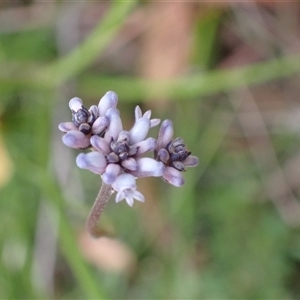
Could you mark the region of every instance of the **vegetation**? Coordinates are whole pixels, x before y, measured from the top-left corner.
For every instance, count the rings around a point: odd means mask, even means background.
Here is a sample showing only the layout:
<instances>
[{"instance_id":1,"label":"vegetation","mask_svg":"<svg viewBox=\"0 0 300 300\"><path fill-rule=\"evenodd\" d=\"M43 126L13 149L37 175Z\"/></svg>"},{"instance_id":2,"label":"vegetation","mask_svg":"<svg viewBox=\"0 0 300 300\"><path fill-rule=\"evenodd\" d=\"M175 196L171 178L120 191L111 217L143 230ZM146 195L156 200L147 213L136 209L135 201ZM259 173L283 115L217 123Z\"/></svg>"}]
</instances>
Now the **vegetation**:
<instances>
[{"instance_id":1,"label":"vegetation","mask_svg":"<svg viewBox=\"0 0 300 300\"><path fill-rule=\"evenodd\" d=\"M62 2L16 1L0 3L0 299L299 299L300 295L300 189L299 86L300 61L299 3L281 3L217 4L145 1L85 2ZM85 233L85 220L101 185L100 177L78 168L75 163L77 151L64 146L57 125L72 118L67 103L74 95L82 98L87 107L97 102L109 89L119 94L119 108L128 130L134 122L133 108L139 104L143 110L151 109L154 117L173 119L176 137L182 136L192 154L199 157L199 165L184 173L185 185L177 189L158 178L138 179L138 188L145 196L146 203L135 202L132 209L124 201L116 204L112 196L99 222L103 237L94 240ZM152 128L151 136L157 135L158 128Z\"/></svg>"}]
</instances>

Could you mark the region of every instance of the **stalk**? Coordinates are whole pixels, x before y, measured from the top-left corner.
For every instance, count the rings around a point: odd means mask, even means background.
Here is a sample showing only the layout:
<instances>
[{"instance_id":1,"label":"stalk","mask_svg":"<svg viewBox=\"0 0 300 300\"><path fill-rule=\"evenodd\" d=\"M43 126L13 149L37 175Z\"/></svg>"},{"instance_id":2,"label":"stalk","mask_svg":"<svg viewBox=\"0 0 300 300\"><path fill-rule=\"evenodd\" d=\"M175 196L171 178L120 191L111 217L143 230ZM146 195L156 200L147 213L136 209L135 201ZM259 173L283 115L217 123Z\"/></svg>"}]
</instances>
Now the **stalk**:
<instances>
[{"instance_id":1,"label":"stalk","mask_svg":"<svg viewBox=\"0 0 300 300\"><path fill-rule=\"evenodd\" d=\"M94 237L98 237L100 236L100 232L97 228L97 224L100 217L109 199L112 194L113 190L111 186L102 182L102 185L100 190L96 198L87 220L86 225L87 231Z\"/></svg>"}]
</instances>

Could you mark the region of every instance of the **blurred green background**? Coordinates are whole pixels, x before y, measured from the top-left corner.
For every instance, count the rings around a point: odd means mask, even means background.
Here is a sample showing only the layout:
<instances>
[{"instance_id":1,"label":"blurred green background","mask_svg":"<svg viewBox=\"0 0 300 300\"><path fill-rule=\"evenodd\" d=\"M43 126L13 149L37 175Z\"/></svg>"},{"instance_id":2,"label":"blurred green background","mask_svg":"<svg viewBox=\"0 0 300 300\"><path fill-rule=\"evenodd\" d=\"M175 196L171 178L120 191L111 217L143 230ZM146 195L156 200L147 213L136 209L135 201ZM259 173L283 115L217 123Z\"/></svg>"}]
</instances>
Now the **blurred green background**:
<instances>
[{"instance_id":1,"label":"blurred green background","mask_svg":"<svg viewBox=\"0 0 300 300\"><path fill-rule=\"evenodd\" d=\"M18 1L0 2L0 299L300 299L300 101L300 3L259 2L207 4L202 2L100 1ZM105 92L114 90L119 96L119 107L125 128L130 129L134 121L134 107L139 104L143 110L151 109L153 117L173 119L176 136L183 137L189 150L200 159L199 166L184 173L185 185L181 188L170 186L158 178L138 179L138 188L146 197L146 203L136 202L131 209L124 201L116 205L112 197L98 224L104 237L92 240L85 232L85 220L101 185L99 176L76 167L75 160L78 151L63 146L57 125L72 118L67 103L74 96L81 97L87 107L98 102ZM156 137L158 128L150 130L150 136Z\"/></svg>"}]
</instances>

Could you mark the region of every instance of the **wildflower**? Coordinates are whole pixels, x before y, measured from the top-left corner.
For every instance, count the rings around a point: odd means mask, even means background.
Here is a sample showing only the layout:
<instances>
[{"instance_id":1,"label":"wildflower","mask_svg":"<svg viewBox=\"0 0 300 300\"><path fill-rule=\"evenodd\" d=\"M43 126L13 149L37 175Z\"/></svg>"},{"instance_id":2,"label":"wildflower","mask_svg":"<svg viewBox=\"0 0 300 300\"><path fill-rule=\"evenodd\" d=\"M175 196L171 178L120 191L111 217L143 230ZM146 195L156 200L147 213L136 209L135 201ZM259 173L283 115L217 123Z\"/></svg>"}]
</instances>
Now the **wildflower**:
<instances>
[{"instance_id":1,"label":"wildflower","mask_svg":"<svg viewBox=\"0 0 300 300\"><path fill-rule=\"evenodd\" d=\"M182 186L184 184L184 180L181 174L182 171L185 171L185 167L195 167L198 163L198 158L195 156L191 156L191 152L187 151L184 142L182 138L177 138L172 141L173 135L173 124L171 120L166 120L162 122L159 132L157 140L157 144L156 148L154 152L154 156L157 161L161 161L165 165L165 169L162 177L166 181L171 184L178 187Z\"/></svg>"},{"instance_id":2,"label":"wildflower","mask_svg":"<svg viewBox=\"0 0 300 300\"><path fill-rule=\"evenodd\" d=\"M144 197L136 188L136 180L133 175L129 174L122 174L117 177L117 178L112 185L113 189L118 192L117 193L115 199L117 203L125 199L129 206L133 206L134 200L135 199L139 201L144 202L145 201Z\"/></svg>"},{"instance_id":3,"label":"wildflower","mask_svg":"<svg viewBox=\"0 0 300 300\"><path fill-rule=\"evenodd\" d=\"M146 111L144 115L138 105L135 109L135 123L129 131L123 129L122 121L117 106L118 98L116 93L109 91L100 100L98 106L94 105L87 109L80 98L76 97L70 100L69 105L72 112L72 122L59 123L59 129L66 133L62 139L65 145L78 149L90 149L90 153L80 153L76 159L78 167L89 170L101 176L102 180L102 185L87 220L87 230L93 235L98 235L97 222L111 195L115 190L116 194L116 203L125 200L129 206L133 206L134 200L145 202L145 197L137 190L136 179L150 176L161 177L167 182L176 186L181 186L185 183L181 173L187 167L192 167L198 165L198 158L187 151L182 138L173 139L173 123L169 120L165 120L161 125L157 140L147 136L150 128L156 126L160 123L160 119L151 119L151 110ZM154 151L154 158L144 157L145 153Z\"/></svg>"},{"instance_id":4,"label":"wildflower","mask_svg":"<svg viewBox=\"0 0 300 300\"><path fill-rule=\"evenodd\" d=\"M135 111L135 123L133 127L130 131L130 142L133 143L144 140L148 133L149 129L156 126L160 123L160 119L150 119L151 115L151 110L146 111L143 116L141 110L139 106L136 106Z\"/></svg>"},{"instance_id":5,"label":"wildflower","mask_svg":"<svg viewBox=\"0 0 300 300\"><path fill-rule=\"evenodd\" d=\"M84 106L82 100L77 97L72 98L69 102L69 106L72 112L72 122L60 123L58 127L62 131L66 133L62 139L64 144L70 147L78 149L85 149L90 147L90 137L93 135L103 135L105 131L109 124L109 120L106 115L107 111L111 108L115 108L117 104L118 100L117 95L113 92L108 92L99 100L99 106L93 105L88 109Z\"/></svg>"}]
</instances>

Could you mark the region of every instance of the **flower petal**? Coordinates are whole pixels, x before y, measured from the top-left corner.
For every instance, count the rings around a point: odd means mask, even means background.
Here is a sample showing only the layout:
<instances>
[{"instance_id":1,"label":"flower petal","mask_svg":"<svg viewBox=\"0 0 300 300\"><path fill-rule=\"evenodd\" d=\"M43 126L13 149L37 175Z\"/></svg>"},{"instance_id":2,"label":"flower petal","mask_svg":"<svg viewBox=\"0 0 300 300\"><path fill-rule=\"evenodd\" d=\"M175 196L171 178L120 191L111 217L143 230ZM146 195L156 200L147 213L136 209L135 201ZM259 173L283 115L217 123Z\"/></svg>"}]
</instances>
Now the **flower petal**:
<instances>
[{"instance_id":1,"label":"flower petal","mask_svg":"<svg viewBox=\"0 0 300 300\"><path fill-rule=\"evenodd\" d=\"M107 163L104 155L101 153L93 151L94 152L86 153L88 154L83 153L79 154L76 159L76 163L80 168L87 169L97 174L102 174L105 170Z\"/></svg>"},{"instance_id":2,"label":"flower petal","mask_svg":"<svg viewBox=\"0 0 300 300\"><path fill-rule=\"evenodd\" d=\"M104 131L107 127L109 123L109 121L107 117L105 116L101 116L96 119L92 126L92 133L98 135L99 135L104 132Z\"/></svg>"},{"instance_id":3,"label":"flower petal","mask_svg":"<svg viewBox=\"0 0 300 300\"><path fill-rule=\"evenodd\" d=\"M77 97L72 98L69 102L69 106L71 110L77 112L78 110L82 108L83 104L83 103L81 99Z\"/></svg>"},{"instance_id":4,"label":"flower petal","mask_svg":"<svg viewBox=\"0 0 300 300\"><path fill-rule=\"evenodd\" d=\"M118 203L123 200L125 199L125 195L123 191L118 191L120 192L117 192L115 199L116 203Z\"/></svg>"},{"instance_id":5,"label":"flower petal","mask_svg":"<svg viewBox=\"0 0 300 300\"><path fill-rule=\"evenodd\" d=\"M136 190L133 190L132 193L132 197L137 200L141 202L145 202L145 198L143 194Z\"/></svg>"},{"instance_id":6,"label":"flower petal","mask_svg":"<svg viewBox=\"0 0 300 300\"><path fill-rule=\"evenodd\" d=\"M111 108L116 108L118 101L118 97L116 93L112 91L109 91L100 99L98 107L99 109L99 116L104 116L108 109Z\"/></svg>"},{"instance_id":7,"label":"flower petal","mask_svg":"<svg viewBox=\"0 0 300 300\"><path fill-rule=\"evenodd\" d=\"M184 180L181 174L181 172L172 167L166 167L163 175L163 179L167 182L177 187L179 187L183 185L184 184Z\"/></svg>"},{"instance_id":8,"label":"flower petal","mask_svg":"<svg viewBox=\"0 0 300 300\"><path fill-rule=\"evenodd\" d=\"M106 155L110 152L110 150L109 145L105 139L96 135L94 135L90 138L90 142L93 147L98 151Z\"/></svg>"},{"instance_id":9,"label":"flower petal","mask_svg":"<svg viewBox=\"0 0 300 300\"><path fill-rule=\"evenodd\" d=\"M136 106L135 111L135 122L137 122L141 117L142 119L142 112L139 106Z\"/></svg>"},{"instance_id":10,"label":"flower petal","mask_svg":"<svg viewBox=\"0 0 300 300\"><path fill-rule=\"evenodd\" d=\"M151 119L150 122L150 128L152 128L158 125L159 125L160 121L160 119Z\"/></svg>"},{"instance_id":11,"label":"flower petal","mask_svg":"<svg viewBox=\"0 0 300 300\"><path fill-rule=\"evenodd\" d=\"M134 199L135 199L141 202L144 202L145 200L144 196L140 192L135 189L128 189L124 190L125 199L128 205L132 207L134 203Z\"/></svg>"},{"instance_id":12,"label":"flower petal","mask_svg":"<svg viewBox=\"0 0 300 300\"><path fill-rule=\"evenodd\" d=\"M103 173L102 178L103 182L105 182L107 184L111 184L115 181L117 177L121 172L121 167L117 164L108 164L105 170L105 173Z\"/></svg>"},{"instance_id":13,"label":"flower petal","mask_svg":"<svg viewBox=\"0 0 300 300\"><path fill-rule=\"evenodd\" d=\"M134 200L132 196L131 197L131 193L129 196L128 194L125 198L126 201L129 206L132 207L134 203ZM126 196L126 193L125 194Z\"/></svg>"},{"instance_id":14,"label":"flower petal","mask_svg":"<svg viewBox=\"0 0 300 300\"><path fill-rule=\"evenodd\" d=\"M146 111L143 115L143 117L150 119L151 115L151 110Z\"/></svg>"},{"instance_id":15,"label":"flower petal","mask_svg":"<svg viewBox=\"0 0 300 300\"><path fill-rule=\"evenodd\" d=\"M130 145L135 144L145 139L148 133L150 126L150 120L146 118L142 117L144 118L141 118L137 121L129 132L130 138L129 143L132 144Z\"/></svg>"},{"instance_id":16,"label":"flower petal","mask_svg":"<svg viewBox=\"0 0 300 300\"><path fill-rule=\"evenodd\" d=\"M58 126L59 130L61 130L63 132L68 132L73 130L75 131L79 129L71 122L63 122L65 123L60 123Z\"/></svg>"},{"instance_id":17,"label":"flower petal","mask_svg":"<svg viewBox=\"0 0 300 300\"><path fill-rule=\"evenodd\" d=\"M167 119L162 122L159 132L157 140L157 150L158 152L161 148L165 148L168 143L172 140L173 136L173 125L172 121Z\"/></svg>"},{"instance_id":18,"label":"flower petal","mask_svg":"<svg viewBox=\"0 0 300 300\"><path fill-rule=\"evenodd\" d=\"M184 166L187 167L193 167L198 165L199 161L198 157L194 156L190 156L186 158L183 162Z\"/></svg>"},{"instance_id":19,"label":"flower petal","mask_svg":"<svg viewBox=\"0 0 300 300\"><path fill-rule=\"evenodd\" d=\"M148 177L150 176L159 177L163 175L165 167L164 168L164 164L153 159L152 158L144 157L145 158L141 158L137 159L137 161L138 167L136 171L131 171L130 173L136 177Z\"/></svg>"},{"instance_id":20,"label":"flower petal","mask_svg":"<svg viewBox=\"0 0 300 300\"><path fill-rule=\"evenodd\" d=\"M72 130L65 134L62 138L63 143L67 146L73 148L78 149L82 149L86 148L90 146L90 141L88 136L83 133L79 131Z\"/></svg>"}]
</instances>

